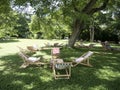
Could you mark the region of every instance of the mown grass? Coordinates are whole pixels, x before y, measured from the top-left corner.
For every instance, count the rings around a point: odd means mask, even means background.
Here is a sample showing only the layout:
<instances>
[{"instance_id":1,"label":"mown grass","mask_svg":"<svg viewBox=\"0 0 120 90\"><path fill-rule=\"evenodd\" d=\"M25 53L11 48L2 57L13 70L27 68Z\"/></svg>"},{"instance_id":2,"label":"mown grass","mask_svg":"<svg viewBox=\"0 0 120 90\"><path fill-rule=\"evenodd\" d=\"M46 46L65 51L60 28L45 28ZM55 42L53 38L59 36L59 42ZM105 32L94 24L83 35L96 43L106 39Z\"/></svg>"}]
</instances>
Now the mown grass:
<instances>
[{"instance_id":1,"label":"mown grass","mask_svg":"<svg viewBox=\"0 0 120 90\"><path fill-rule=\"evenodd\" d=\"M69 80L63 79L55 80L53 77L53 73L50 67L49 66L43 67L44 66L39 67L35 66L29 66L29 67L25 69L21 69L19 68L23 61L21 59L17 54L19 50L16 46L20 46L25 49L27 45L31 45L36 44L40 47L42 47L46 41L52 43L57 42L62 42L67 43L67 41L65 40L40 40L22 39L18 39L16 40L0 42L0 90L120 90L120 67L119 69L120 63L120 52L116 51L105 51L97 42L95 47L91 49L83 48L69 48L65 47L61 49L61 55L60 57L64 59L66 61L72 61L72 59L81 56L81 55L89 50L93 51L94 53L90 60L90 61L93 66L94 67L88 67L80 65L76 66L77 67L72 68L72 72L71 77ZM50 49L39 51L33 55L37 56L42 55L45 61L49 62L50 58L51 58Z\"/></svg>"}]
</instances>

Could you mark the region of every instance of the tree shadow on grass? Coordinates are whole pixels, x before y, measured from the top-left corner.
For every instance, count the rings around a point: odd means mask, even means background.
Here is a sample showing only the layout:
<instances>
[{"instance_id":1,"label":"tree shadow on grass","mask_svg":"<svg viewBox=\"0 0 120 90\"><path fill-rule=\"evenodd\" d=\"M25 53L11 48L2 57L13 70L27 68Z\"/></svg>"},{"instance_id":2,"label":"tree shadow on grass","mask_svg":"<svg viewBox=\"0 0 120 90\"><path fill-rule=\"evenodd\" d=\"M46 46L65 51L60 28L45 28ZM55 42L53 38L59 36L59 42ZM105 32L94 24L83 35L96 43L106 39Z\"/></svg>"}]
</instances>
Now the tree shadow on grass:
<instances>
[{"instance_id":1,"label":"tree shadow on grass","mask_svg":"<svg viewBox=\"0 0 120 90\"><path fill-rule=\"evenodd\" d=\"M9 43L14 42L12 43L16 42L19 42L19 40L17 39L11 39L7 40L0 40L0 43Z\"/></svg>"},{"instance_id":2,"label":"tree shadow on grass","mask_svg":"<svg viewBox=\"0 0 120 90\"><path fill-rule=\"evenodd\" d=\"M52 71L41 66L37 67L39 66L35 66L33 65L32 67L32 65L24 69L21 69L19 68L23 62L21 58L17 55L8 55L10 56L5 56L0 58L0 63L1 61L0 68L1 68L0 73L1 73L0 76L1 77L0 80L1 81L0 84L0 90L28 90L32 88L37 85L39 86L44 84L46 82L53 79L51 75L52 75L51 72ZM38 90L45 90L41 88L41 89Z\"/></svg>"},{"instance_id":3,"label":"tree shadow on grass","mask_svg":"<svg viewBox=\"0 0 120 90\"><path fill-rule=\"evenodd\" d=\"M28 67L29 68L21 69L19 68L20 66L23 62L19 56L15 54L16 55L11 55L5 56L0 58L0 81L0 90L97 90L107 90L105 89L114 90L119 90L120 88L119 83L120 85L120 80L118 72L120 71L119 66L120 66L120 62L119 60L120 56L119 53L105 52L100 51L102 52L94 51L96 52L90 61L92 63L93 67L88 67L80 65L76 66L77 67L72 68L72 74L70 79L69 80L63 79L54 80L52 71L48 66L48 68L32 66ZM69 49L62 49L63 51L61 52L69 52ZM74 53L77 50L71 49L70 48L70 52ZM50 54L50 50L46 51L43 52ZM66 57L70 58L70 56L66 54L65 58ZM77 56L79 51L78 49ZM87 51L86 49L85 52ZM108 73L109 72L111 73Z\"/></svg>"}]
</instances>

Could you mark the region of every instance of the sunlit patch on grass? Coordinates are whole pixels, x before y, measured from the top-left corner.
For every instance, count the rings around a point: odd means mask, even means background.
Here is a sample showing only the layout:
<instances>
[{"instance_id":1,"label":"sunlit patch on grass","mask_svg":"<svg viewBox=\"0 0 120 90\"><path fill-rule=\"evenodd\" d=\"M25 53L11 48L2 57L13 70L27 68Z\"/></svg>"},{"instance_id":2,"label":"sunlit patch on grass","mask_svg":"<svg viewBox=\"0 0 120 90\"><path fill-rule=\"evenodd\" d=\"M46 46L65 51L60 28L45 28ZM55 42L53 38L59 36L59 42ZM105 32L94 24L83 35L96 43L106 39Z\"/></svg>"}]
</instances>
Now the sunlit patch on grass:
<instances>
[{"instance_id":1,"label":"sunlit patch on grass","mask_svg":"<svg viewBox=\"0 0 120 90\"><path fill-rule=\"evenodd\" d=\"M6 63L4 61L0 61L0 71L4 70L5 69L5 65L2 64Z\"/></svg>"},{"instance_id":2,"label":"sunlit patch on grass","mask_svg":"<svg viewBox=\"0 0 120 90\"><path fill-rule=\"evenodd\" d=\"M12 85L13 84L19 85L24 83L23 82L19 80L14 80L16 81L12 81Z\"/></svg>"},{"instance_id":3,"label":"sunlit patch on grass","mask_svg":"<svg viewBox=\"0 0 120 90\"><path fill-rule=\"evenodd\" d=\"M20 76L31 75L29 73L25 73L21 72L23 73L17 72L15 73L13 74L15 75Z\"/></svg>"},{"instance_id":4,"label":"sunlit patch on grass","mask_svg":"<svg viewBox=\"0 0 120 90\"><path fill-rule=\"evenodd\" d=\"M107 90L105 86L103 85L99 85L97 86L96 86L88 88L88 90Z\"/></svg>"},{"instance_id":5,"label":"sunlit patch on grass","mask_svg":"<svg viewBox=\"0 0 120 90\"><path fill-rule=\"evenodd\" d=\"M0 66L0 71L4 70L5 68L5 66Z\"/></svg>"},{"instance_id":6,"label":"sunlit patch on grass","mask_svg":"<svg viewBox=\"0 0 120 90\"><path fill-rule=\"evenodd\" d=\"M4 75L10 74L10 72L11 71L7 70L3 72L3 76Z\"/></svg>"},{"instance_id":7,"label":"sunlit patch on grass","mask_svg":"<svg viewBox=\"0 0 120 90\"><path fill-rule=\"evenodd\" d=\"M83 87L78 84L72 84L72 81L71 84L67 85L69 84L65 84L61 82L60 84L62 85L61 88L58 84L59 87L56 87L56 89L53 87L49 87L49 89L47 90L86 90L82 88Z\"/></svg>"},{"instance_id":8,"label":"sunlit patch on grass","mask_svg":"<svg viewBox=\"0 0 120 90\"><path fill-rule=\"evenodd\" d=\"M32 82L31 84L25 85L24 84L24 88L25 90L29 90L33 88L34 86L34 84Z\"/></svg>"},{"instance_id":9,"label":"sunlit patch on grass","mask_svg":"<svg viewBox=\"0 0 120 90\"><path fill-rule=\"evenodd\" d=\"M96 73L96 76L101 79L111 80L115 80L113 79L120 77L120 75L119 71L115 71L114 68L108 66L104 66L103 69L99 69Z\"/></svg>"},{"instance_id":10,"label":"sunlit patch on grass","mask_svg":"<svg viewBox=\"0 0 120 90\"><path fill-rule=\"evenodd\" d=\"M53 78L50 76L41 76L40 78L42 82L47 82L52 81Z\"/></svg>"},{"instance_id":11,"label":"sunlit patch on grass","mask_svg":"<svg viewBox=\"0 0 120 90\"><path fill-rule=\"evenodd\" d=\"M52 72L46 71L48 70L43 70L42 72L42 76L40 76L40 80L43 82L48 82L52 80L53 78L53 76Z\"/></svg>"},{"instance_id":12,"label":"sunlit patch on grass","mask_svg":"<svg viewBox=\"0 0 120 90\"><path fill-rule=\"evenodd\" d=\"M116 57L111 57L113 60L118 58Z\"/></svg>"}]
</instances>

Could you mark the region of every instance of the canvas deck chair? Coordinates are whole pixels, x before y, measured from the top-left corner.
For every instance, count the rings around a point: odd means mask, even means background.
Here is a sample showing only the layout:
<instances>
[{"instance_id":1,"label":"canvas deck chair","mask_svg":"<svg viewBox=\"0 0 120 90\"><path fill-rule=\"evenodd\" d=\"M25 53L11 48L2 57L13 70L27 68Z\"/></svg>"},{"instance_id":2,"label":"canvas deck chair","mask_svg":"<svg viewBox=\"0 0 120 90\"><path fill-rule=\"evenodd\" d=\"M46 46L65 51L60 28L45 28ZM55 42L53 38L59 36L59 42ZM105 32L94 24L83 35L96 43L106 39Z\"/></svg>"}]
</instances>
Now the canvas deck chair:
<instances>
[{"instance_id":1,"label":"canvas deck chair","mask_svg":"<svg viewBox=\"0 0 120 90\"><path fill-rule=\"evenodd\" d=\"M92 51L88 51L88 52L84 54L78 58L73 61L73 67L79 64L80 64L92 67L92 66L89 61L90 57L94 54L93 53Z\"/></svg>"},{"instance_id":2,"label":"canvas deck chair","mask_svg":"<svg viewBox=\"0 0 120 90\"><path fill-rule=\"evenodd\" d=\"M77 48L78 47L85 48L89 48L89 49L94 47L95 44L92 44L92 43L87 46L87 45L76 43Z\"/></svg>"},{"instance_id":3,"label":"canvas deck chair","mask_svg":"<svg viewBox=\"0 0 120 90\"><path fill-rule=\"evenodd\" d=\"M60 48L56 47L54 48L52 48L51 53L52 59L54 59L59 58L60 54Z\"/></svg>"},{"instance_id":4,"label":"canvas deck chair","mask_svg":"<svg viewBox=\"0 0 120 90\"><path fill-rule=\"evenodd\" d=\"M20 52L28 53L28 50L26 49L20 48L22 47L16 46L18 47Z\"/></svg>"},{"instance_id":5,"label":"canvas deck chair","mask_svg":"<svg viewBox=\"0 0 120 90\"><path fill-rule=\"evenodd\" d=\"M43 46L47 47L51 47L52 45L48 42L43 44L45 45Z\"/></svg>"},{"instance_id":6,"label":"canvas deck chair","mask_svg":"<svg viewBox=\"0 0 120 90\"><path fill-rule=\"evenodd\" d=\"M58 63L60 62L56 62L53 64L53 68L52 66L53 70L54 78L57 79L69 79L71 75L71 69L72 63L70 62L66 62Z\"/></svg>"},{"instance_id":7,"label":"canvas deck chair","mask_svg":"<svg viewBox=\"0 0 120 90\"><path fill-rule=\"evenodd\" d=\"M113 50L113 49L107 41L103 42L99 41L102 46L104 49L105 50Z\"/></svg>"},{"instance_id":8,"label":"canvas deck chair","mask_svg":"<svg viewBox=\"0 0 120 90\"><path fill-rule=\"evenodd\" d=\"M25 68L30 65L32 64L40 66L38 65L42 65L46 64L40 61L40 57L36 58L38 57L30 57L24 53L23 52L19 52L18 54L23 60L23 64L19 67L21 68Z\"/></svg>"},{"instance_id":9,"label":"canvas deck chair","mask_svg":"<svg viewBox=\"0 0 120 90\"><path fill-rule=\"evenodd\" d=\"M65 44L61 43L54 43L53 46L56 47L61 47Z\"/></svg>"},{"instance_id":10,"label":"canvas deck chair","mask_svg":"<svg viewBox=\"0 0 120 90\"><path fill-rule=\"evenodd\" d=\"M95 44L89 44L88 48L93 48Z\"/></svg>"},{"instance_id":11,"label":"canvas deck chair","mask_svg":"<svg viewBox=\"0 0 120 90\"><path fill-rule=\"evenodd\" d=\"M38 46L36 45L32 45L34 46L27 46L27 49L32 52L35 52L39 50Z\"/></svg>"}]
</instances>

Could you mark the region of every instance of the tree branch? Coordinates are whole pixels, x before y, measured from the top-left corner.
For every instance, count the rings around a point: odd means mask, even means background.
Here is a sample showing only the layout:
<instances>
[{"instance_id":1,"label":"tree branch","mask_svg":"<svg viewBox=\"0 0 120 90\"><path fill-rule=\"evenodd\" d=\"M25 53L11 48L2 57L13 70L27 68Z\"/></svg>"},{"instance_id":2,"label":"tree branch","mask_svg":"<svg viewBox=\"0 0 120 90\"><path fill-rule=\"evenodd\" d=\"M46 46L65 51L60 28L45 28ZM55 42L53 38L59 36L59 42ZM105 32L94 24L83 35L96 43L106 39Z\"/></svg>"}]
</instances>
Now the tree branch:
<instances>
[{"instance_id":1,"label":"tree branch","mask_svg":"<svg viewBox=\"0 0 120 90\"><path fill-rule=\"evenodd\" d=\"M94 5L95 3L96 5L97 0L90 0L87 4L83 9L82 12L87 13L88 14L91 10Z\"/></svg>"},{"instance_id":2,"label":"tree branch","mask_svg":"<svg viewBox=\"0 0 120 90\"><path fill-rule=\"evenodd\" d=\"M104 0L103 4L101 4L103 5L98 8L93 8L90 12L90 14L92 14L98 11L105 9L109 1L110 0Z\"/></svg>"},{"instance_id":3,"label":"tree branch","mask_svg":"<svg viewBox=\"0 0 120 90\"><path fill-rule=\"evenodd\" d=\"M75 5L76 0L72 0L72 4L74 9L76 12L80 12L76 6Z\"/></svg>"}]
</instances>

